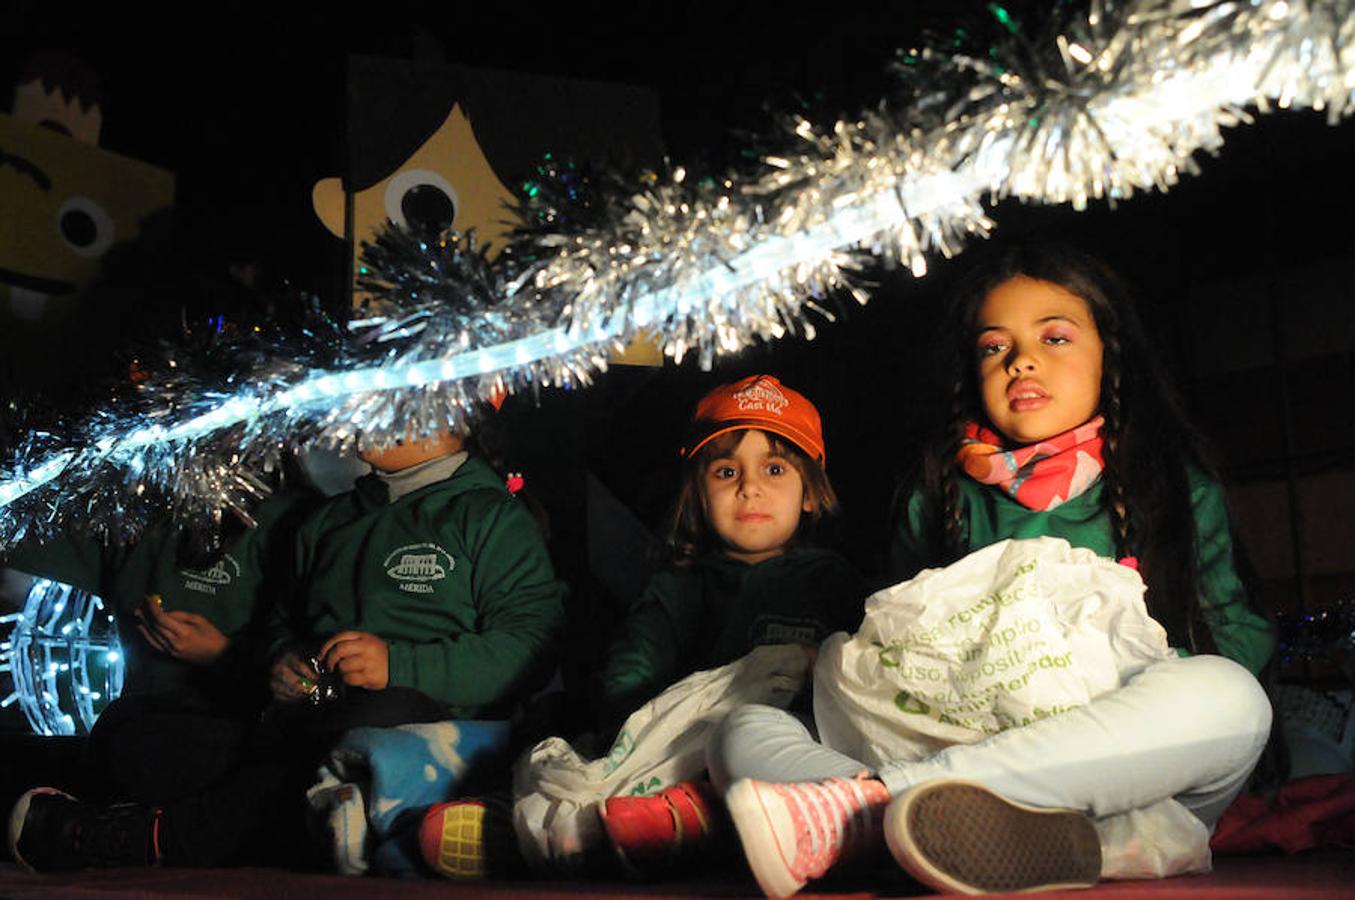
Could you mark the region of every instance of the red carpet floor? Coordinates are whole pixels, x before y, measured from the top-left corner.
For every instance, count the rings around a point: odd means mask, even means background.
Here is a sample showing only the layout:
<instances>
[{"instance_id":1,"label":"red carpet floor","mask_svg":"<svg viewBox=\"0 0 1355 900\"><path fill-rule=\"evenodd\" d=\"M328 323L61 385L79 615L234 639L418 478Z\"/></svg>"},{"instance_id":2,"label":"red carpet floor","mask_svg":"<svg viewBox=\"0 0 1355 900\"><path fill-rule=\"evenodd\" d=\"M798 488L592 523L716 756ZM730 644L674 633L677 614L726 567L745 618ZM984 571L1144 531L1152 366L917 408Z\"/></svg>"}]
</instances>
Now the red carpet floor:
<instances>
[{"instance_id":1,"label":"red carpet floor","mask_svg":"<svg viewBox=\"0 0 1355 900\"><path fill-rule=\"evenodd\" d=\"M0 898L88 898L92 900L125 900L168 897L366 900L385 897L418 898L447 897L531 898L578 897L614 898L757 897L752 879L703 880L699 875L690 880L638 885L621 883L520 881L464 885L435 881L400 881L302 874L270 869L226 869L208 870L124 869L51 876L31 876L9 863L0 864ZM1154 881L1107 882L1089 891L1047 893L1041 897L1120 898L1146 897L1150 900L1231 900L1235 898L1355 898L1355 851L1326 851L1283 857L1233 857L1216 859L1211 875ZM859 892L831 894L807 892L805 896L870 897L914 896L925 892L903 880L886 885L853 885Z\"/></svg>"}]
</instances>

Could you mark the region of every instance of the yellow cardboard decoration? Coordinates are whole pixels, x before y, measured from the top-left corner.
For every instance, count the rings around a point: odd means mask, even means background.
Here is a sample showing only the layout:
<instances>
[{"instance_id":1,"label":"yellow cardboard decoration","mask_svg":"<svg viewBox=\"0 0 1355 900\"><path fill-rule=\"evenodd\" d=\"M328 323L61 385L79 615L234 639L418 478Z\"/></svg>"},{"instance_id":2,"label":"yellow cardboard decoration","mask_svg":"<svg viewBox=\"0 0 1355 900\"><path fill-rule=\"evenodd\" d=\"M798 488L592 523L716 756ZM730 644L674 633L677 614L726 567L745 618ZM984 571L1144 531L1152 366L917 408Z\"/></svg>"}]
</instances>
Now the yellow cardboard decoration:
<instances>
[{"instance_id":1,"label":"yellow cardboard decoration","mask_svg":"<svg viewBox=\"0 0 1355 900\"><path fill-rule=\"evenodd\" d=\"M369 240L390 220L400 221L400 201L405 191L419 184L435 184L451 193L456 213L450 227L463 233L473 230L478 242L490 245L489 256L494 257L519 222L513 210L514 196L495 174L476 139L471 123L458 104L454 104L443 124L399 168L377 183L352 195L352 223L345 223L345 195L340 178L326 178L314 184L311 203L318 218L337 238L353 235L353 272L358 274L362 240ZM612 359L624 365L661 365L662 353L652 341L639 339ZM353 303L358 306L368 295L354 290Z\"/></svg>"},{"instance_id":2,"label":"yellow cardboard decoration","mask_svg":"<svg viewBox=\"0 0 1355 900\"><path fill-rule=\"evenodd\" d=\"M36 321L53 318L74 305L74 299L99 273L100 260L112 247L136 237L146 216L173 205L174 175L152 165L125 157L30 123L0 113L0 255L0 317Z\"/></svg>"},{"instance_id":3,"label":"yellow cardboard decoration","mask_svg":"<svg viewBox=\"0 0 1355 900\"><path fill-rule=\"evenodd\" d=\"M507 235L517 223L510 207L515 198L494 173L475 138L471 124L458 104L454 104L443 124L395 171L372 186L353 195L353 217L351 233L354 237L354 269L356 273L363 240L369 240L390 220L400 221L400 199L405 191L418 184L435 184L450 189L456 213L450 227L460 232L473 230L480 244L492 243L491 257L501 248ZM328 229L338 237L344 237L343 194L340 178L328 178L317 183L311 193L315 212Z\"/></svg>"}]
</instances>

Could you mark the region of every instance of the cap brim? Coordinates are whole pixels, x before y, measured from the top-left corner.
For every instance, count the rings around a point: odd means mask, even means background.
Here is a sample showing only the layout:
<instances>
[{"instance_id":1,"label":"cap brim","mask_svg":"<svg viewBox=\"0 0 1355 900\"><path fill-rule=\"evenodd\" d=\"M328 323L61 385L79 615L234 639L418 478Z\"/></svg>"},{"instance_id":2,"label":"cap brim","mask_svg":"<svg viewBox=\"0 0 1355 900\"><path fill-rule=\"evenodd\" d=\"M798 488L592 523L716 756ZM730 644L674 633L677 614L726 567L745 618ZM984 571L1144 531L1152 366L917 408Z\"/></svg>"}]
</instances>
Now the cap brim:
<instances>
[{"instance_id":1,"label":"cap brim","mask_svg":"<svg viewBox=\"0 0 1355 900\"><path fill-rule=\"evenodd\" d=\"M739 419L735 420L722 420L716 429L706 434L682 452L685 457L690 457L715 438L728 433L741 430L756 429L775 434L788 440L821 465L826 465L826 453L823 447L812 441L809 436L799 430L780 422L770 422L764 419Z\"/></svg>"}]
</instances>

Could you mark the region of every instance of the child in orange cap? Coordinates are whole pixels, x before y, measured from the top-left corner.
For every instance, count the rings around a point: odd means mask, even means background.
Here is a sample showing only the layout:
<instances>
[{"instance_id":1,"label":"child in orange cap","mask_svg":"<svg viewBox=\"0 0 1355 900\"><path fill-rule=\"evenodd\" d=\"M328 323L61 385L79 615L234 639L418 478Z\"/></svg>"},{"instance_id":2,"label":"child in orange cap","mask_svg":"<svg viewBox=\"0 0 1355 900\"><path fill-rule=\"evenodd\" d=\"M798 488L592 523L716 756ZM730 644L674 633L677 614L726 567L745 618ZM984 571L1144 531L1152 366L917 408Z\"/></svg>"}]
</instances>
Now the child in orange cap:
<instances>
[{"instance_id":1,"label":"child in orange cap","mask_svg":"<svg viewBox=\"0 0 1355 900\"><path fill-rule=\"evenodd\" d=\"M603 721L615 722L687 674L732 662L761 644L799 643L811 664L820 642L834 631L854 631L860 624L867 587L858 572L837 553L812 545L817 526L838 512L838 502L825 469L826 455L819 412L807 398L768 375L756 375L712 389L697 405L688 442L682 452L688 462L673 510L670 534L674 565L651 580L614 645L601 680ZM615 797L602 807L605 828L618 855L629 868L653 869L702 844L723 819L722 805L706 781L675 785L651 797ZM796 707L805 718L809 715L807 690Z\"/></svg>"},{"instance_id":2,"label":"child in orange cap","mask_svg":"<svg viewBox=\"0 0 1355 900\"><path fill-rule=\"evenodd\" d=\"M654 577L633 605L600 678L599 721L610 733L633 711L688 674L731 663L763 644L801 644L810 663L821 641L836 630L854 631L860 624L867 587L861 576L844 558L811 543L817 527L838 511L838 501L824 469L826 456L819 413L808 399L768 375L756 375L712 389L697 405L690 436L681 451L687 463L671 516L672 566ZM671 786L652 797L612 797L602 807L605 828L621 860L629 869L652 870L704 842L723 819L722 805L706 781ZM435 850L465 817L464 803L435 809L423 826ZM426 861L448 877L466 877L466 873L440 864L438 853L425 851Z\"/></svg>"}]
</instances>

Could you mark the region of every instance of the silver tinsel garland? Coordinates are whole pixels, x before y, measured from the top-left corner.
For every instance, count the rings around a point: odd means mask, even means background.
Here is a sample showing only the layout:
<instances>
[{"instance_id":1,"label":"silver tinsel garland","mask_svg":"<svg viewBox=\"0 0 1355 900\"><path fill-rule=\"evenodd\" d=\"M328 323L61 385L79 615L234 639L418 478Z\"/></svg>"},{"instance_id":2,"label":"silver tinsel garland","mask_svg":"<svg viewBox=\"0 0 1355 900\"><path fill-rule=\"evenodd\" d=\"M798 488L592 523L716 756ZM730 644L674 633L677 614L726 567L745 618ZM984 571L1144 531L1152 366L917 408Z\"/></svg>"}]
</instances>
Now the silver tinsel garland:
<instances>
[{"instance_id":1,"label":"silver tinsel garland","mask_svg":"<svg viewBox=\"0 0 1355 900\"><path fill-rule=\"evenodd\" d=\"M310 444L383 446L412 432L464 426L476 403L523 387L586 385L612 350L643 334L654 336L674 360L694 352L703 366L756 340L815 333L811 313L825 311L818 301L837 290L867 300L852 276L862 252L900 262L922 277L932 254L952 255L993 228L981 202L1009 196L1082 208L1095 199L1126 199L1137 190L1166 189L1195 169L1193 153L1218 149L1224 127L1250 120L1247 109L1314 108L1336 122L1355 108L1355 0L1145 0L1125 4L1100 0L1083 19L1049 23L1037 34L993 6L1000 38L981 45L914 48L900 55L901 98L826 128L793 119L784 152L766 156L762 170L748 178L695 179L679 168L632 183L610 174L587 183L565 165L544 173L536 197L523 198L526 226L491 265L469 236L428 239L388 231L369 248L366 263L378 303L347 337L241 348L233 366L203 372L194 360L170 358L133 392L69 427L34 430L0 470L0 551L34 531L49 532L76 521L117 541L134 537L147 517L169 511L181 520L215 520L228 510L245 517L282 452Z\"/></svg>"}]
</instances>

